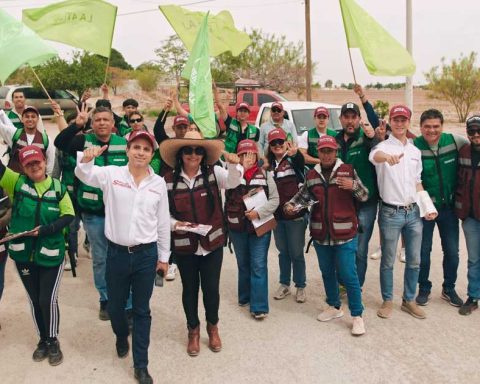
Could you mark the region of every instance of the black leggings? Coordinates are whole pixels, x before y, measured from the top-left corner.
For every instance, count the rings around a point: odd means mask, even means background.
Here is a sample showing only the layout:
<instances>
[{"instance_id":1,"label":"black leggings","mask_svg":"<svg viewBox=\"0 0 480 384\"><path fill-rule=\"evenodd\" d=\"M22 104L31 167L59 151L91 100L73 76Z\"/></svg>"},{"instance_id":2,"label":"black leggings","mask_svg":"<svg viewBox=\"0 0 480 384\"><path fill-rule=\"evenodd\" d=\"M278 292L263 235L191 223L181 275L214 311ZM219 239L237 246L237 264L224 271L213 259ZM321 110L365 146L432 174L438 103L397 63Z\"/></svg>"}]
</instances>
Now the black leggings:
<instances>
[{"instance_id":1,"label":"black leggings","mask_svg":"<svg viewBox=\"0 0 480 384\"><path fill-rule=\"evenodd\" d=\"M203 295L203 301L206 313L206 320L210 323L214 325L218 323L218 314L220 297L219 292L219 287L220 275L223 258L223 247L221 247L205 256L193 255L175 255L178 268L180 272L183 287L182 298L183 305L187 320L187 325L191 328L196 328L200 323L198 315L198 297L200 284L201 284Z\"/></svg>"},{"instance_id":2,"label":"black leggings","mask_svg":"<svg viewBox=\"0 0 480 384\"><path fill-rule=\"evenodd\" d=\"M55 267L42 267L30 262L26 263L16 262L16 265L19 275L26 290L31 308L34 321L38 333L41 339L54 338L58 336L59 322L58 295L60 282L63 274L63 263Z\"/></svg>"}]
</instances>

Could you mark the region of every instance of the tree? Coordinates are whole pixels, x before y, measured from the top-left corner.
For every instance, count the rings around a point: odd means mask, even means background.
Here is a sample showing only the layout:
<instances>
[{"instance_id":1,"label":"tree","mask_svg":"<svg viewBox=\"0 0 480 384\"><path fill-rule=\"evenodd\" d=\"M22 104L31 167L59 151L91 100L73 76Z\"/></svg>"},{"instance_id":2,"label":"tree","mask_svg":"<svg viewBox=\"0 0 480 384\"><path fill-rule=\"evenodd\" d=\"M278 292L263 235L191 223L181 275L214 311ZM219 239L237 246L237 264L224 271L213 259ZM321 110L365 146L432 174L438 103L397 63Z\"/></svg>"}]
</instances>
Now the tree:
<instances>
[{"instance_id":1,"label":"tree","mask_svg":"<svg viewBox=\"0 0 480 384\"><path fill-rule=\"evenodd\" d=\"M476 67L475 64L477 53L471 52L469 56L463 56L462 54L458 60L453 59L450 64L445 63L445 58L441 58L441 67L433 67L425 76L428 82L428 89L432 92L431 96L434 98L447 100L453 104L456 110L459 122L464 122L474 106L480 99L480 68Z\"/></svg>"},{"instance_id":2,"label":"tree","mask_svg":"<svg viewBox=\"0 0 480 384\"><path fill-rule=\"evenodd\" d=\"M159 58L158 62L162 71L169 73L173 73L178 84L179 83L182 70L187 61L188 57L188 52L185 48L183 44L177 35L172 35L162 42L162 46L154 51Z\"/></svg>"},{"instance_id":3,"label":"tree","mask_svg":"<svg viewBox=\"0 0 480 384\"><path fill-rule=\"evenodd\" d=\"M329 79L329 80L326 81L324 86L326 87L324 88L332 88L333 86L333 81Z\"/></svg>"},{"instance_id":4,"label":"tree","mask_svg":"<svg viewBox=\"0 0 480 384\"><path fill-rule=\"evenodd\" d=\"M374 103L373 107L376 113L380 118L384 119L385 117L389 112L389 103L388 101L378 100Z\"/></svg>"},{"instance_id":5,"label":"tree","mask_svg":"<svg viewBox=\"0 0 480 384\"><path fill-rule=\"evenodd\" d=\"M111 67L118 68L126 70L131 70L134 68L129 64L127 63L123 55L117 50L113 48L111 50L110 61L109 66Z\"/></svg>"},{"instance_id":6,"label":"tree","mask_svg":"<svg viewBox=\"0 0 480 384\"><path fill-rule=\"evenodd\" d=\"M118 95L117 94L118 87L122 86L129 78L129 72L131 71L124 70L117 67L109 67L108 72L108 83L112 88L114 95Z\"/></svg>"}]
</instances>

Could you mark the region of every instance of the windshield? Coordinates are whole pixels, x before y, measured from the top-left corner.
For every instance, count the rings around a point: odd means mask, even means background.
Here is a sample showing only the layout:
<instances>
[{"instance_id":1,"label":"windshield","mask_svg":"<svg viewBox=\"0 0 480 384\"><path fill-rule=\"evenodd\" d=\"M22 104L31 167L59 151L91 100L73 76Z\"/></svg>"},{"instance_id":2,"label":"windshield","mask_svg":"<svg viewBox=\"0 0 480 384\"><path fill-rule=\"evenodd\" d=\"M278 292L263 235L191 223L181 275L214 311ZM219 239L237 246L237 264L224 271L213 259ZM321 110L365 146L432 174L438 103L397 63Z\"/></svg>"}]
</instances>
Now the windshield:
<instances>
[{"instance_id":1,"label":"windshield","mask_svg":"<svg viewBox=\"0 0 480 384\"><path fill-rule=\"evenodd\" d=\"M293 121L297 130L298 135L300 135L304 132L315 126L315 122L313 117L314 109L313 107L312 109L292 110ZM329 108L330 117L329 122L327 128L334 130L340 130L341 126L339 120L340 112L340 108Z\"/></svg>"}]
</instances>

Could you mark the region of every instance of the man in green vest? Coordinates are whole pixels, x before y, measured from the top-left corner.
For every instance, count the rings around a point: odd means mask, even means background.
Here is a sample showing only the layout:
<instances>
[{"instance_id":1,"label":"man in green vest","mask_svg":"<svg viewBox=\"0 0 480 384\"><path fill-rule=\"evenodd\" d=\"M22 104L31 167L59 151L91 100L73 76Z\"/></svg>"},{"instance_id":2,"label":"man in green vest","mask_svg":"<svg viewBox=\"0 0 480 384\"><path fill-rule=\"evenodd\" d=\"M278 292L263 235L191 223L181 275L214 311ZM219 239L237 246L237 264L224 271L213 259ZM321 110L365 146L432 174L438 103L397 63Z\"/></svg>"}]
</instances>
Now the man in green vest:
<instances>
[{"instance_id":1,"label":"man in green vest","mask_svg":"<svg viewBox=\"0 0 480 384\"><path fill-rule=\"evenodd\" d=\"M443 116L441 112L435 109L430 109L423 112L420 119L421 136L413 140L414 144L421 152L423 170L422 171L422 181L424 188L429 194L438 212L436 219L429 221L423 219L423 230L421 250L421 258L419 280L419 292L415 302L420 305L428 305L432 284L429 280L430 260L433 233L436 223L439 231L443 253L443 270L444 276L442 293L441 297L453 306L460 307L463 303L455 291L455 286L459 261L459 222L454 210L454 204L457 176L458 154L461 147L469 143L467 139L461 136L443 132Z\"/></svg>"},{"instance_id":2,"label":"man in green vest","mask_svg":"<svg viewBox=\"0 0 480 384\"><path fill-rule=\"evenodd\" d=\"M358 211L359 225L359 229L358 248L356 256L357 271L361 288L363 286L367 269L368 253L368 246L373 230L378 208L378 192L375 169L368 159L370 151L379 141L375 137L375 132L371 126L364 126L361 122L361 117L360 110L357 104L349 102L342 106L341 110L340 121L343 129L336 136L336 140L339 146L338 156L345 164L352 164L362 182L367 188L369 192L369 196L366 202L360 203Z\"/></svg>"},{"instance_id":3,"label":"man in green vest","mask_svg":"<svg viewBox=\"0 0 480 384\"><path fill-rule=\"evenodd\" d=\"M250 106L247 102L242 102L237 105L236 112L236 118L229 119L228 116L225 122L227 127L226 131L225 150L230 153L236 153L238 143L245 139L250 139L258 143L260 134L259 129L255 126L248 123L248 119L250 112Z\"/></svg>"},{"instance_id":4,"label":"man in green vest","mask_svg":"<svg viewBox=\"0 0 480 384\"><path fill-rule=\"evenodd\" d=\"M124 113L124 116L120 122L118 128L118 132L120 136L125 136L130 130L130 126L128 123L128 121L130 114L137 111L139 105L137 100L130 98L124 101L122 105Z\"/></svg>"},{"instance_id":5,"label":"man in green vest","mask_svg":"<svg viewBox=\"0 0 480 384\"><path fill-rule=\"evenodd\" d=\"M336 137L337 132L328 128L327 127L329 120L329 112L327 108L321 106L316 108L314 112L315 127L312 128L305 132L299 137L298 142L300 152L304 155L305 163L309 168L313 168L315 165L320 163L318 156L317 143L319 138L325 134L331 136Z\"/></svg>"},{"instance_id":6,"label":"man in green vest","mask_svg":"<svg viewBox=\"0 0 480 384\"><path fill-rule=\"evenodd\" d=\"M20 129L24 127L22 120L22 114L25 107L25 98L24 93L22 89L17 89L12 92L12 100L14 107L7 112L7 116L11 121L15 127L15 128Z\"/></svg>"}]
</instances>

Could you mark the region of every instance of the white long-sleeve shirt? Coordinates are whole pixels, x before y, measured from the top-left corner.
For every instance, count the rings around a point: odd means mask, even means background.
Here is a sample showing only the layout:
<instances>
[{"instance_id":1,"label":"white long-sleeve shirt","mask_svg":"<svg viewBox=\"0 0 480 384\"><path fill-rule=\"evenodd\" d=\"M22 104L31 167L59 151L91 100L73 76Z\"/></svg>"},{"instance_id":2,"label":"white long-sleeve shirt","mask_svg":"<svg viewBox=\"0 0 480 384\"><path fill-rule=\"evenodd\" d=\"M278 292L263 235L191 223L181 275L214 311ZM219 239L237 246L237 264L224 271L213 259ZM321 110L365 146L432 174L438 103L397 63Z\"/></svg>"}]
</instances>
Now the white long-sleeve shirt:
<instances>
[{"instance_id":1,"label":"white long-sleeve shirt","mask_svg":"<svg viewBox=\"0 0 480 384\"><path fill-rule=\"evenodd\" d=\"M149 176L142 180L137 187L127 165L123 166L107 166L103 167L95 166L93 160L87 163L80 163L84 153L78 152L75 174L83 183L102 190L105 207L105 235L107 239L114 243L124 246L129 246L157 242L158 257L159 261L168 262L170 254L170 219L168 198L166 184L163 178L155 174L151 168Z\"/></svg>"}]
</instances>

